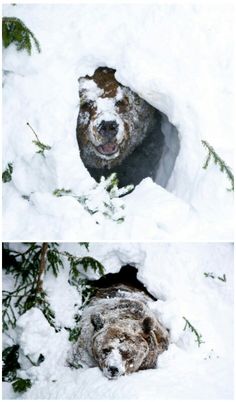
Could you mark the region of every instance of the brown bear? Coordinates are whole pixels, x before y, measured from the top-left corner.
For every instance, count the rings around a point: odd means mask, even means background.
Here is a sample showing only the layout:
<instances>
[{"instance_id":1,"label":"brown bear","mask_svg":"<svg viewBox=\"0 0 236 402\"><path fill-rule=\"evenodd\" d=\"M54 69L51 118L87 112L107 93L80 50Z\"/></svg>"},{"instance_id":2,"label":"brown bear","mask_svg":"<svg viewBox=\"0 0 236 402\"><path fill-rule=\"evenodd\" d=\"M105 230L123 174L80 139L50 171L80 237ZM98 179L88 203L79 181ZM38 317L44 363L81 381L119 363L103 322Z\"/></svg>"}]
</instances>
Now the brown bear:
<instances>
[{"instance_id":1,"label":"brown bear","mask_svg":"<svg viewBox=\"0 0 236 402\"><path fill-rule=\"evenodd\" d=\"M137 185L144 177L150 177L155 180L157 170L162 153L164 141L164 137L161 128L161 113L131 90L118 82L115 77L115 70L103 67L99 67L91 77L87 76L79 79L80 109L77 124L77 137L82 161L92 176L99 182L101 176L107 177L116 171L120 186L131 184Z\"/></svg>"},{"instance_id":2,"label":"brown bear","mask_svg":"<svg viewBox=\"0 0 236 402\"><path fill-rule=\"evenodd\" d=\"M169 339L168 332L158 320L148 306L148 302L154 301L141 290L121 284L123 285L114 285L108 288L98 289L95 295L83 311L80 323L81 329L79 340L74 346L73 357L74 362L85 362L89 367L99 366L105 376L109 379L116 379L122 375L135 372L142 369L148 369L156 367L158 355L168 348Z\"/></svg>"}]
</instances>

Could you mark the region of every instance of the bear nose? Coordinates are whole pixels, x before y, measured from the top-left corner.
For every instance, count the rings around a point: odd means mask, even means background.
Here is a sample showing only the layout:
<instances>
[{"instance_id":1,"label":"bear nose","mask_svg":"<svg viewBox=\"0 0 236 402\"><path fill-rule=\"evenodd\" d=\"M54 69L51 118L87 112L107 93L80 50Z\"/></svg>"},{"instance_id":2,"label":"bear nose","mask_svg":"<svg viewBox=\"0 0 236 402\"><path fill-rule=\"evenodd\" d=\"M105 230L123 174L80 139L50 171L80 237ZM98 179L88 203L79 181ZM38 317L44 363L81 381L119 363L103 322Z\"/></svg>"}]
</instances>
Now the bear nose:
<instances>
[{"instance_id":1,"label":"bear nose","mask_svg":"<svg viewBox=\"0 0 236 402\"><path fill-rule=\"evenodd\" d=\"M113 366L111 366L109 367L109 371L111 375L112 376L113 376L117 375L119 371L117 367Z\"/></svg>"},{"instance_id":2,"label":"bear nose","mask_svg":"<svg viewBox=\"0 0 236 402\"><path fill-rule=\"evenodd\" d=\"M110 138L115 137L118 131L118 125L116 121L108 121L102 120L98 128L99 132L102 136L107 136Z\"/></svg>"}]
</instances>

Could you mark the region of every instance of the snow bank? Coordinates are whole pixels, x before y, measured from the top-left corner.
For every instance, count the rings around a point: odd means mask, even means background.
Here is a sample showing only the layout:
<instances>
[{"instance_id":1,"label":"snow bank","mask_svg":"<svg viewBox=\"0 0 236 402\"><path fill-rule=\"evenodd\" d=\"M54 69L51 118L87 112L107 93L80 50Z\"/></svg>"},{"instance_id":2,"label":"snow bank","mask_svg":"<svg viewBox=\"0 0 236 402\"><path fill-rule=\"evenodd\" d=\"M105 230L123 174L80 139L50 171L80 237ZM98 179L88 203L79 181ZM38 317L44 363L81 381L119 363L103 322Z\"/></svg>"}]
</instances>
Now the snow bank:
<instances>
[{"instance_id":1,"label":"snow bank","mask_svg":"<svg viewBox=\"0 0 236 402\"><path fill-rule=\"evenodd\" d=\"M25 239L48 238L58 240L98 239L137 240L145 234L146 239L175 239L177 232L181 238L232 240L232 193L227 191L228 182L226 177L212 161L207 170L202 169L207 154L201 143L201 139L209 142L230 167L232 163L233 124L232 55L233 7L231 3L218 4L166 4L160 2L156 4L100 4L49 5L29 4L5 5L3 9L6 16L20 17L40 41L42 53L29 56L24 52L18 53L13 45L3 52L4 78L4 121L3 170L9 163L13 163L12 181L4 185L4 231L6 238ZM116 78L166 115L163 125L163 130L166 140L166 150L157 177L166 190L154 184L146 186L145 181L138 186L131 195L123 198L126 218L120 226L106 218L99 224L72 196L57 198L51 194L57 188L69 189L80 197L91 193L94 182L80 160L76 138L76 122L79 109L78 78L90 74L99 66L106 66L116 69ZM34 135L25 122L30 122L42 142L52 147L50 151L45 152L45 158L35 153ZM141 199L145 199L145 203L134 212ZM102 196L98 201L101 207L104 201ZM163 217L169 216L167 223ZM172 126L167 124L167 117Z\"/></svg>"},{"instance_id":2,"label":"snow bank","mask_svg":"<svg viewBox=\"0 0 236 402\"><path fill-rule=\"evenodd\" d=\"M133 243L119 244L91 243L89 254L104 264L107 272L118 272L122 265L133 264L138 270L138 278L159 300L150 302L149 307L170 330L170 348L160 356L157 369L142 371L122 377L115 381L109 381L98 368L71 369L65 365L66 355L71 345L68 339L68 332L64 329L56 333L48 324L39 309L31 309L19 319L17 324L16 341L20 343L21 351L28 354L31 359L37 359L41 352L46 359L38 366L30 366L27 358L19 375L32 379L33 387L21 396L14 394L9 384L3 384L4 398L9 399L85 399L146 399L179 399L183 400L196 399L233 399L233 246L229 244L189 244L175 244ZM49 298L53 303L57 321L63 326L69 325L65 311L69 305L79 305L79 299L72 290L69 298L67 279L68 267L65 266L56 279L47 275L45 279L46 290L50 290ZM198 347L195 336L188 327L184 332L184 316L202 336L203 343ZM62 248L76 255L87 255L86 251L74 244L62 244ZM213 273L215 278L207 277L203 273ZM88 273L90 278L96 278L92 271ZM73 313L70 306L68 316ZM225 275L226 281L219 280Z\"/></svg>"}]
</instances>

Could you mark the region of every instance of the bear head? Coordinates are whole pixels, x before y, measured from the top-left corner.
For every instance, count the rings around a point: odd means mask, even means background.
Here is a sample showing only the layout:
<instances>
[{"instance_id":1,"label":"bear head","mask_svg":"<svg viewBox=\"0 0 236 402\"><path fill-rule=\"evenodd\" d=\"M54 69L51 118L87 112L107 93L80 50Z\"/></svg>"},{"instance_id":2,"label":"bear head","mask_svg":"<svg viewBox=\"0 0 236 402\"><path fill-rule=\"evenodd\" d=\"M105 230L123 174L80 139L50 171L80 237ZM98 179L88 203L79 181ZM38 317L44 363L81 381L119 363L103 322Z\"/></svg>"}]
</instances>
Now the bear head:
<instances>
[{"instance_id":1,"label":"bear head","mask_svg":"<svg viewBox=\"0 0 236 402\"><path fill-rule=\"evenodd\" d=\"M120 84L115 77L115 70L108 68L100 67L94 73L92 77L87 76L79 79L80 109L77 124L77 138L82 159L86 167L97 168L106 168L110 169L120 164L142 141L147 130L149 118L153 108L127 87Z\"/></svg>"},{"instance_id":2,"label":"bear head","mask_svg":"<svg viewBox=\"0 0 236 402\"><path fill-rule=\"evenodd\" d=\"M94 333L92 341L92 346L93 356L98 365L108 379L117 379L122 375L132 373L137 371L144 366L150 352L148 339L154 324L150 317L146 317L140 324L134 323L133 320L125 320L125 322L119 321L113 324L106 325L101 315L97 314L91 316L91 321L94 328Z\"/></svg>"}]
</instances>

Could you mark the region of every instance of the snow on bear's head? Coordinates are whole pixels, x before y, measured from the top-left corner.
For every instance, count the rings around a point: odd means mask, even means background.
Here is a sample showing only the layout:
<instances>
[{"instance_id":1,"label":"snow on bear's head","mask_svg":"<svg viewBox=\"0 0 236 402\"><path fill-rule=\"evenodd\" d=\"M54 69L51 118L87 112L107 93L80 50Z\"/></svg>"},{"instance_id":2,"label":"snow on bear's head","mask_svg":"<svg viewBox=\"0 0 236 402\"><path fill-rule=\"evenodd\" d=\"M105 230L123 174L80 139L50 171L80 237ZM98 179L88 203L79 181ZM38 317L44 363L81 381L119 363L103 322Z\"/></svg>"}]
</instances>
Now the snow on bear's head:
<instances>
[{"instance_id":1,"label":"snow on bear's head","mask_svg":"<svg viewBox=\"0 0 236 402\"><path fill-rule=\"evenodd\" d=\"M82 159L86 166L98 168L106 167L110 168L122 162L126 156L130 154L143 139L145 135L147 127L147 117L152 109L145 101L127 87L120 84L115 78L115 70L101 67L97 69L92 77L87 76L79 79L80 109L77 125L77 138Z\"/></svg>"},{"instance_id":2,"label":"snow on bear's head","mask_svg":"<svg viewBox=\"0 0 236 402\"><path fill-rule=\"evenodd\" d=\"M132 322L129 324L127 320L124 326L121 321L113 325L105 325L101 316L96 314L90 318L94 328L94 334L92 344L93 356L106 377L110 379L116 379L122 375L138 371L141 367L149 352L149 346L147 340L145 339L148 331L151 331L152 323L151 319L148 317L143 320L144 324L140 326L139 330L132 327ZM146 327L145 332L144 331L144 326Z\"/></svg>"}]
</instances>

